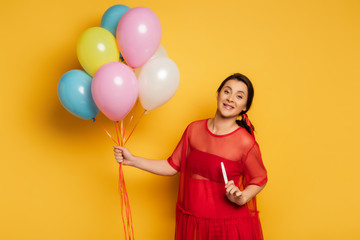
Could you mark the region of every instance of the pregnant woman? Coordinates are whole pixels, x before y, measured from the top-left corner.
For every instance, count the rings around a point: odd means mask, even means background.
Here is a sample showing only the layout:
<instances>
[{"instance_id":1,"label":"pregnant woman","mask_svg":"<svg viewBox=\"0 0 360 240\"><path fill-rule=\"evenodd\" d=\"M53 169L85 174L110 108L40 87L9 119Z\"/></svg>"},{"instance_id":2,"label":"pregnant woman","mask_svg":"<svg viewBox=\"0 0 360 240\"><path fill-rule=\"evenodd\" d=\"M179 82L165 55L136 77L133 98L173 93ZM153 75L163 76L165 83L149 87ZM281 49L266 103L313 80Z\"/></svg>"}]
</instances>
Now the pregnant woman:
<instances>
[{"instance_id":1,"label":"pregnant woman","mask_svg":"<svg viewBox=\"0 0 360 240\"><path fill-rule=\"evenodd\" d=\"M258 240L263 239L260 222L256 205L256 195L264 188L267 181L267 173L263 164L259 146L254 137L254 128L246 114L252 103L254 91L251 81L244 75L238 73L230 76L221 83L217 91L217 110L214 117L190 123L184 132L180 141L172 154L168 159L160 160L152 160L141 157L135 156L127 149L119 146L114 146L115 158L121 164L135 167L160 175L174 175L180 171L178 198L176 206L176 227L175 240L205 240L209 239L234 240ZM221 168L221 161L224 165L230 182L225 184ZM236 119L241 116L241 120Z\"/></svg>"}]
</instances>

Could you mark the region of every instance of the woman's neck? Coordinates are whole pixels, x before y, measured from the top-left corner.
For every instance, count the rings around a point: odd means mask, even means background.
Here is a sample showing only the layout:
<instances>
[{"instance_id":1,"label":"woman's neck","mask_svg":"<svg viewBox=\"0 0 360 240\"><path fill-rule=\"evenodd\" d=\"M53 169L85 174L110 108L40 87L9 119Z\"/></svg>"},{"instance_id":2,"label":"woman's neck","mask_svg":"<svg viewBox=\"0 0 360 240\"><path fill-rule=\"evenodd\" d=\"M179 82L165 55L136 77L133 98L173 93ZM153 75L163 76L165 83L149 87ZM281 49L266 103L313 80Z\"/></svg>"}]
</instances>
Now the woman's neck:
<instances>
[{"instance_id":1,"label":"woman's neck","mask_svg":"<svg viewBox=\"0 0 360 240\"><path fill-rule=\"evenodd\" d=\"M236 117L227 118L222 116L217 112L216 111L215 117L208 120L208 127L209 129L212 133L221 135L230 133L237 129L239 127L236 122Z\"/></svg>"}]
</instances>

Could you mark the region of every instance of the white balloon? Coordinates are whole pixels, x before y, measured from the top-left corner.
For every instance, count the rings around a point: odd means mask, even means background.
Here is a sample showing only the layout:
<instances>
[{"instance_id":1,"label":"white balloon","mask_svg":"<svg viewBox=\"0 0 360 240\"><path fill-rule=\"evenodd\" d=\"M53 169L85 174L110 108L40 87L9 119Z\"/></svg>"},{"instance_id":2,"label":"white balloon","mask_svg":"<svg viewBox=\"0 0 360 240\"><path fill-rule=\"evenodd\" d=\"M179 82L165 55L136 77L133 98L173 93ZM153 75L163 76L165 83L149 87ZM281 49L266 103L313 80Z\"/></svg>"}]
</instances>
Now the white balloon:
<instances>
[{"instance_id":1,"label":"white balloon","mask_svg":"<svg viewBox=\"0 0 360 240\"><path fill-rule=\"evenodd\" d=\"M159 57L168 57L168 55L165 49L162 45L159 45L158 49L157 50L154 54L150 59L156 58Z\"/></svg>"},{"instance_id":2,"label":"white balloon","mask_svg":"<svg viewBox=\"0 0 360 240\"><path fill-rule=\"evenodd\" d=\"M154 54L148 61L149 61L155 58L160 57L168 57L168 55L165 49L162 45L159 45L158 49L157 50ZM138 78L141 71L143 65L137 68L135 68L135 74L137 77Z\"/></svg>"},{"instance_id":3,"label":"white balloon","mask_svg":"<svg viewBox=\"0 0 360 240\"><path fill-rule=\"evenodd\" d=\"M166 57L157 57L150 60L142 66L138 73L139 92L139 96L141 104L145 110L152 110L159 107L169 101L176 92L179 85L180 78L180 74L177 66L174 61Z\"/></svg>"}]
</instances>

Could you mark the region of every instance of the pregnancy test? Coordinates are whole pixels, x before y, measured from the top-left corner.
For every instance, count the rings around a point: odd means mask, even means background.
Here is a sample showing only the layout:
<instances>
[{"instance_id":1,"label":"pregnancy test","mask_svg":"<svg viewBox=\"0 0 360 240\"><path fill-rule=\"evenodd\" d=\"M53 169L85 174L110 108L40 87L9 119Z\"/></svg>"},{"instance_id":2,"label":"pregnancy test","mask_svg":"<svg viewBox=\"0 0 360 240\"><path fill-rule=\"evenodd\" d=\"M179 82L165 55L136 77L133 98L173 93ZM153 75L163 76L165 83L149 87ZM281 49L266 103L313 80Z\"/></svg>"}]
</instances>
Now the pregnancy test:
<instances>
[{"instance_id":1,"label":"pregnancy test","mask_svg":"<svg viewBox=\"0 0 360 240\"><path fill-rule=\"evenodd\" d=\"M221 162L221 164L222 172L225 184L229 183L228 182L228 180L225 168L223 162Z\"/></svg>"}]
</instances>

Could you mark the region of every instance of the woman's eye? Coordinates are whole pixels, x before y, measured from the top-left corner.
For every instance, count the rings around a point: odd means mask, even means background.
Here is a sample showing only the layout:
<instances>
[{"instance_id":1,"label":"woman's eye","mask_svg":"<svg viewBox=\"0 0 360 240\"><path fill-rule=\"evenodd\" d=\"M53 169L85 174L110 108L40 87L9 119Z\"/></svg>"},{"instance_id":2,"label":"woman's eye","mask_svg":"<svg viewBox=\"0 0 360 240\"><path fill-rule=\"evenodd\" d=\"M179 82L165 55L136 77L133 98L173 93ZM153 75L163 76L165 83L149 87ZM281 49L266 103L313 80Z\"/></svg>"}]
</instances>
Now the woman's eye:
<instances>
[{"instance_id":1,"label":"woman's eye","mask_svg":"<svg viewBox=\"0 0 360 240\"><path fill-rule=\"evenodd\" d=\"M228 94L230 92L227 90L225 90L224 93Z\"/></svg>"},{"instance_id":2,"label":"woman's eye","mask_svg":"<svg viewBox=\"0 0 360 240\"><path fill-rule=\"evenodd\" d=\"M242 99L242 96L240 95L236 96L240 99Z\"/></svg>"}]
</instances>

